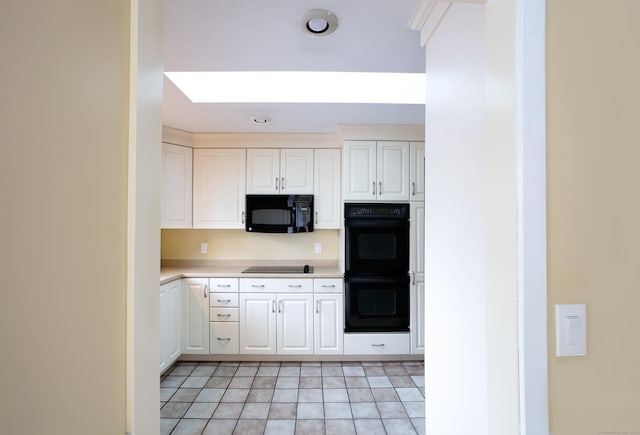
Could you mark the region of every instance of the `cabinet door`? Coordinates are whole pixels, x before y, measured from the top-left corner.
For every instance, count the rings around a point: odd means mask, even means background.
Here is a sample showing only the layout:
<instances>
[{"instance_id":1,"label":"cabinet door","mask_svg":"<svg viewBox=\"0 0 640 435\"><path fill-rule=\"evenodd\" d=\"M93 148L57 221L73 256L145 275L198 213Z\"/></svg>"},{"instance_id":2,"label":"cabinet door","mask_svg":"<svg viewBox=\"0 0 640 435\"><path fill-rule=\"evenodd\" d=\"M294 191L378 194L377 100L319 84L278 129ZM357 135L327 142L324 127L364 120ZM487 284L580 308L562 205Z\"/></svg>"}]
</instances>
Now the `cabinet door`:
<instances>
[{"instance_id":1,"label":"cabinet door","mask_svg":"<svg viewBox=\"0 0 640 435\"><path fill-rule=\"evenodd\" d=\"M424 354L425 320L425 286L423 281L417 281L411 285L411 352L414 354Z\"/></svg>"},{"instance_id":2,"label":"cabinet door","mask_svg":"<svg viewBox=\"0 0 640 435\"><path fill-rule=\"evenodd\" d=\"M409 200L409 142L379 142L377 146L377 198L381 200Z\"/></svg>"},{"instance_id":3,"label":"cabinet door","mask_svg":"<svg viewBox=\"0 0 640 435\"><path fill-rule=\"evenodd\" d=\"M425 203L423 202L410 203L410 271L415 274L424 274L425 256L424 257L425 247Z\"/></svg>"},{"instance_id":4,"label":"cabinet door","mask_svg":"<svg viewBox=\"0 0 640 435\"><path fill-rule=\"evenodd\" d=\"M280 149L280 193L285 194L312 194L314 190L314 154L312 149Z\"/></svg>"},{"instance_id":5,"label":"cabinet door","mask_svg":"<svg viewBox=\"0 0 640 435\"><path fill-rule=\"evenodd\" d=\"M279 354L313 354L313 311L312 307L313 301L313 294L282 294L278 296L277 306L277 349Z\"/></svg>"},{"instance_id":6,"label":"cabinet door","mask_svg":"<svg viewBox=\"0 0 640 435\"><path fill-rule=\"evenodd\" d=\"M343 354L344 326L343 293L335 293L331 294L314 294L314 354Z\"/></svg>"},{"instance_id":7,"label":"cabinet door","mask_svg":"<svg viewBox=\"0 0 640 435\"><path fill-rule=\"evenodd\" d=\"M344 177L344 181L343 196L344 200L375 200L377 189L376 166L376 142L370 141L345 141L343 147Z\"/></svg>"},{"instance_id":8,"label":"cabinet door","mask_svg":"<svg viewBox=\"0 0 640 435\"><path fill-rule=\"evenodd\" d=\"M247 149L247 171L246 175L247 185L247 194L278 194L280 187L280 150L276 149Z\"/></svg>"},{"instance_id":9,"label":"cabinet door","mask_svg":"<svg viewBox=\"0 0 640 435\"><path fill-rule=\"evenodd\" d=\"M162 148L161 210L161 228L191 228L192 224L192 148L163 143Z\"/></svg>"},{"instance_id":10,"label":"cabinet door","mask_svg":"<svg viewBox=\"0 0 640 435\"><path fill-rule=\"evenodd\" d=\"M170 328L167 332L167 363L170 365L177 360L181 353L181 343L182 339L181 334L181 312L182 290L182 280L177 280L168 284L167 295L169 306L167 314L167 324Z\"/></svg>"},{"instance_id":11,"label":"cabinet door","mask_svg":"<svg viewBox=\"0 0 640 435\"><path fill-rule=\"evenodd\" d=\"M314 224L314 229L340 229L341 205L340 193L341 175L341 154L339 149L316 149L314 153L314 205L315 209Z\"/></svg>"},{"instance_id":12,"label":"cabinet door","mask_svg":"<svg viewBox=\"0 0 640 435\"><path fill-rule=\"evenodd\" d=\"M425 185L425 142L410 142L410 201L424 201Z\"/></svg>"},{"instance_id":13,"label":"cabinet door","mask_svg":"<svg viewBox=\"0 0 640 435\"><path fill-rule=\"evenodd\" d=\"M182 345L184 354L209 354L209 324L208 279L198 278L189 278L184 280L183 299L183 321Z\"/></svg>"},{"instance_id":14,"label":"cabinet door","mask_svg":"<svg viewBox=\"0 0 640 435\"><path fill-rule=\"evenodd\" d=\"M242 149L195 149L194 154L194 164L193 195L194 199L193 210L193 228L244 228L244 215L246 179L246 151Z\"/></svg>"},{"instance_id":15,"label":"cabinet door","mask_svg":"<svg viewBox=\"0 0 640 435\"><path fill-rule=\"evenodd\" d=\"M168 284L160 285L160 295L159 302L160 314L159 321L160 325L159 331L160 343L160 362L159 366L161 374L168 366L167 358L168 354L167 350L168 314Z\"/></svg>"},{"instance_id":16,"label":"cabinet door","mask_svg":"<svg viewBox=\"0 0 640 435\"><path fill-rule=\"evenodd\" d=\"M240 317L239 321L240 333L240 354L276 354L276 334L275 307L276 305L275 294L263 293L240 293Z\"/></svg>"}]
</instances>

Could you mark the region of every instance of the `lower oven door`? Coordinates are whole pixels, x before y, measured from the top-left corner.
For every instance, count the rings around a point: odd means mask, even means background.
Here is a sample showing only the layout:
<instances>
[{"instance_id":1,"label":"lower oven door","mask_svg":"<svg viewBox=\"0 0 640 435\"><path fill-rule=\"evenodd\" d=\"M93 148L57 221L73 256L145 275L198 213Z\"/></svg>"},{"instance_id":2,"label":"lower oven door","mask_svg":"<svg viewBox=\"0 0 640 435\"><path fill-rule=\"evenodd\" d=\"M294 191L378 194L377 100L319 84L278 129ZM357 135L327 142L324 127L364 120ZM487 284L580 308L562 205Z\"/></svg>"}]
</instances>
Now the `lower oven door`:
<instances>
[{"instance_id":1,"label":"lower oven door","mask_svg":"<svg viewBox=\"0 0 640 435\"><path fill-rule=\"evenodd\" d=\"M408 275L400 276L378 275L346 275L345 280L345 332L390 332L409 331L409 279Z\"/></svg>"}]
</instances>

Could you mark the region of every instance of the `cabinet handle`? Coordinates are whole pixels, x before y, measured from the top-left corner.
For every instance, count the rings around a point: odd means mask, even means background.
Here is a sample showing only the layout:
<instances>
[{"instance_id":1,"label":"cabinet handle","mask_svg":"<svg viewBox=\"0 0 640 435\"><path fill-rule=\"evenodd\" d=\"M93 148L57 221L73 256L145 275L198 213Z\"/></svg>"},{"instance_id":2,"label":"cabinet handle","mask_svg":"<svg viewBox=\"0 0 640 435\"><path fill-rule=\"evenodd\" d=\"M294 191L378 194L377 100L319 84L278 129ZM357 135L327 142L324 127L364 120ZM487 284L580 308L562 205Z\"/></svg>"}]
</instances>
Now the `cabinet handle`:
<instances>
[{"instance_id":1,"label":"cabinet handle","mask_svg":"<svg viewBox=\"0 0 640 435\"><path fill-rule=\"evenodd\" d=\"M220 341L229 341L232 339L230 338L223 338L217 337L217 340Z\"/></svg>"},{"instance_id":2,"label":"cabinet handle","mask_svg":"<svg viewBox=\"0 0 640 435\"><path fill-rule=\"evenodd\" d=\"M376 184L374 180L373 185L373 194L375 197L376 193Z\"/></svg>"},{"instance_id":3,"label":"cabinet handle","mask_svg":"<svg viewBox=\"0 0 640 435\"><path fill-rule=\"evenodd\" d=\"M383 192L382 187L382 182L379 182L379 187L378 194L381 195L382 195Z\"/></svg>"},{"instance_id":4,"label":"cabinet handle","mask_svg":"<svg viewBox=\"0 0 640 435\"><path fill-rule=\"evenodd\" d=\"M275 179L275 187L276 191L279 190L279 179L277 176Z\"/></svg>"},{"instance_id":5,"label":"cabinet handle","mask_svg":"<svg viewBox=\"0 0 640 435\"><path fill-rule=\"evenodd\" d=\"M208 285L204 285L203 288L203 294L204 298L207 298L208 289Z\"/></svg>"},{"instance_id":6,"label":"cabinet handle","mask_svg":"<svg viewBox=\"0 0 640 435\"><path fill-rule=\"evenodd\" d=\"M335 288L335 285L331 284L332 285L325 285L327 284L323 285L320 287L325 288Z\"/></svg>"},{"instance_id":7,"label":"cabinet handle","mask_svg":"<svg viewBox=\"0 0 640 435\"><path fill-rule=\"evenodd\" d=\"M283 301L281 299L278 303L278 312L281 313L282 313L283 306L282 305Z\"/></svg>"},{"instance_id":8,"label":"cabinet handle","mask_svg":"<svg viewBox=\"0 0 640 435\"><path fill-rule=\"evenodd\" d=\"M385 347L385 344L371 344L371 346L376 347Z\"/></svg>"},{"instance_id":9,"label":"cabinet handle","mask_svg":"<svg viewBox=\"0 0 640 435\"><path fill-rule=\"evenodd\" d=\"M275 300L272 300L272 313L273 313L277 312L275 310Z\"/></svg>"},{"instance_id":10,"label":"cabinet handle","mask_svg":"<svg viewBox=\"0 0 640 435\"><path fill-rule=\"evenodd\" d=\"M231 316L231 314L217 314L218 317L227 317L227 318Z\"/></svg>"},{"instance_id":11,"label":"cabinet handle","mask_svg":"<svg viewBox=\"0 0 640 435\"><path fill-rule=\"evenodd\" d=\"M415 285L415 277L416 273L414 272L410 272L412 277L412 285Z\"/></svg>"},{"instance_id":12,"label":"cabinet handle","mask_svg":"<svg viewBox=\"0 0 640 435\"><path fill-rule=\"evenodd\" d=\"M245 213L244 209L241 213L241 223L244 224L245 224Z\"/></svg>"},{"instance_id":13,"label":"cabinet handle","mask_svg":"<svg viewBox=\"0 0 640 435\"><path fill-rule=\"evenodd\" d=\"M320 311L320 301L316 301L316 313L318 313L319 315Z\"/></svg>"},{"instance_id":14,"label":"cabinet handle","mask_svg":"<svg viewBox=\"0 0 640 435\"><path fill-rule=\"evenodd\" d=\"M230 303L231 301L230 299L220 300L222 299L217 299L217 302L222 303Z\"/></svg>"},{"instance_id":15,"label":"cabinet handle","mask_svg":"<svg viewBox=\"0 0 640 435\"><path fill-rule=\"evenodd\" d=\"M266 286L264 285L252 284L251 287L256 288L263 288Z\"/></svg>"},{"instance_id":16,"label":"cabinet handle","mask_svg":"<svg viewBox=\"0 0 640 435\"><path fill-rule=\"evenodd\" d=\"M412 195L415 196L415 182L412 182Z\"/></svg>"},{"instance_id":17,"label":"cabinet handle","mask_svg":"<svg viewBox=\"0 0 640 435\"><path fill-rule=\"evenodd\" d=\"M228 284L224 284L226 285L221 284L217 284L217 287L224 288L228 288L232 285Z\"/></svg>"},{"instance_id":18,"label":"cabinet handle","mask_svg":"<svg viewBox=\"0 0 640 435\"><path fill-rule=\"evenodd\" d=\"M316 211L315 214L315 223L317 226L318 222L318 211Z\"/></svg>"},{"instance_id":19,"label":"cabinet handle","mask_svg":"<svg viewBox=\"0 0 640 435\"><path fill-rule=\"evenodd\" d=\"M284 190L285 188L285 179L283 176L281 179L281 190Z\"/></svg>"},{"instance_id":20,"label":"cabinet handle","mask_svg":"<svg viewBox=\"0 0 640 435\"><path fill-rule=\"evenodd\" d=\"M303 286L301 285L293 285L291 284L287 286L290 288L300 288Z\"/></svg>"}]
</instances>

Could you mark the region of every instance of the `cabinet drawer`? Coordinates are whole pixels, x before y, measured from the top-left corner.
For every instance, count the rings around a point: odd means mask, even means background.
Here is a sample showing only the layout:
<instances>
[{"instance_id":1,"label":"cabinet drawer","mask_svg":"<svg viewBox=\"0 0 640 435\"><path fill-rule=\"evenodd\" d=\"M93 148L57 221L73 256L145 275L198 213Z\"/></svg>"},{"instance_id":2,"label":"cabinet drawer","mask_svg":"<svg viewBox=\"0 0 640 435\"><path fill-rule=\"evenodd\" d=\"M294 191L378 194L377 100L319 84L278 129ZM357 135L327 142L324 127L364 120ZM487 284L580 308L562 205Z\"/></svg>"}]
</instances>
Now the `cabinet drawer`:
<instances>
[{"instance_id":1,"label":"cabinet drawer","mask_svg":"<svg viewBox=\"0 0 640 435\"><path fill-rule=\"evenodd\" d=\"M238 278L210 278L210 292L238 292Z\"/></svg>"},{"instance_id":2,"label":"cabinet drawer","mask_svg":"<svg viewBox=\"0 0 640 435\"><path fill-rule=\"evenodd\" d=\"M210 354L239 354L239 330L237 322L210 322Z\"/></svg>"},{"instance_id":3,"label":"cabinet drawer","mask_svg":"<svg viewBox=\"0 0 640 435\"><path fill-rule=\"evenodd\" d=\"M377 354L410 354L410 338L409 333L373 333L359 334L349 333L344 335L344 346L345 354L353 355L362 354L360 355Z\"/></svg>"},{"instance_id":4,"label":"cabinet drawer","mask_svg":"<svg viewBox=\"0 0 640 435\"><path fill-rule=\"evenodd\" d=\"M238 307L238 293L229 293L212 292L210 295L210 307Z\"/></svg>"},{"instance_id":5,"label":"cabinet drawer","mask_svg":"<svg viewBox=\"0 0 640 435\"><path fill-rule=\"evenodd\" d=\"M297 279L259 278L252 278L248 279L240 279L240 292L263 293L261 292L272 293L295 293L299 292L310 293L313 291L313 280L305 278Z\"/></svg>"},{"instance_id":6,"label":"cabinet drawer","mask_svg":"<svg viewBox=\"0 0 640 435\"><path fill-rule=\"evenodd\" d=\"M314 279L314 293L343 293L343 280L337 278L335 279Z\"/></svg>"},{"instance_id":7,"label":"cabinet drawer","mask_svg":"<svg viewBox=\"0 0 640 435\"><path fill-rule=\"evenodd\" d=\"M210 315L209 320L212 322L231 322L229 321L238 322L238 308L225 308L212 307L210 310Z\"/></svg>"}]
</instances>

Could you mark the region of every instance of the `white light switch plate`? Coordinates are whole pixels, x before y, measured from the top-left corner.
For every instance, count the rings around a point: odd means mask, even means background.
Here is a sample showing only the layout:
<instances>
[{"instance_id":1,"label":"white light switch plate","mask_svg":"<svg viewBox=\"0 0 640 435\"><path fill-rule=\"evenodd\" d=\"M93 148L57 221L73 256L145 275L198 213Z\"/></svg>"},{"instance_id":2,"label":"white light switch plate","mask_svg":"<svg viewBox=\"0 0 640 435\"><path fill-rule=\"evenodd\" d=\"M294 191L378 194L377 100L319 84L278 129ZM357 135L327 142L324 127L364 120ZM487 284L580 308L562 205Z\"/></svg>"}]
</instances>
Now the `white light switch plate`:
<instances>
[{"instance_id":1,"label":"white light switch plate","mask_svg":"<svg viewBox=\"0 0 640 435\"><path fill-rule=\"evenodd\" d=\"M202 254L207 254L208 252L208 243L204 242L202 244L201 242L201 247L200 249Z\"/></svg>"},{"instance_id":2,"label":"white light switch plate","mask_svg":"<svg viewBox=\"0 0 640 435\"><path fill-rule=\"evenodd\" d=\"M560 357L571 356L584 356L587 352L587 329L586 304L555 304L555 310L556 314L555 318L556 324L556 356Z\"/></svg>"}]
</instances>

